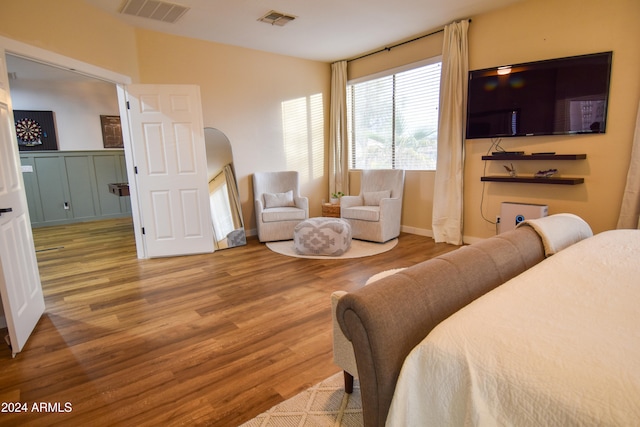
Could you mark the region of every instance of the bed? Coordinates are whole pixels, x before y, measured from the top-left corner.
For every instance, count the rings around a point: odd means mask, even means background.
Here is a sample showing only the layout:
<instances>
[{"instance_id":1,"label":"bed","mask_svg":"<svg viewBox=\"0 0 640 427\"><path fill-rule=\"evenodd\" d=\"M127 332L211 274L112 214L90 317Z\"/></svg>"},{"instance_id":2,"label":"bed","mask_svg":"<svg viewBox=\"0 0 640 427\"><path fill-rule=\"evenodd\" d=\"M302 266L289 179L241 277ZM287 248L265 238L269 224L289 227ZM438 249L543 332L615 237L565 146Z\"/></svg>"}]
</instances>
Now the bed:
<instances>
[{"instance_id":1,"label":"bed","mask_svg":"<svg viewBox=\"0 0 640 427\"><path fill-rule=\"evenodd\" d=\"M599 425L628 426L640 424L640 230L614 230L601 233L572 245L539 263L461 309L433 329L409 354L402 366L386 421L386 426L571 426Z\"/></svg>"}]
</instances>

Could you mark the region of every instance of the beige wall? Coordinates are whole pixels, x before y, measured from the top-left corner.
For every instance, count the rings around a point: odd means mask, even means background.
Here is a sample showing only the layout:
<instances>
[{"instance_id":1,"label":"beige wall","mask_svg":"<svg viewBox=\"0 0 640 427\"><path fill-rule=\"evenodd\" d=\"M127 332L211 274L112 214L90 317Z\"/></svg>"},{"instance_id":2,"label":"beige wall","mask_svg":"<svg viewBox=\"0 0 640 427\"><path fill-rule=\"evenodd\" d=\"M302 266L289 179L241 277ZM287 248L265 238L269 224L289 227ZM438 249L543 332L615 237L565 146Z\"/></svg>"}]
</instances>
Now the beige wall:
<instances>
[{"instance_id":1,"label":"beige wall","mask_svg":"<svg viewBox=\"0 0 640 427\"><path fill-rule=\"evenodd\" d=\"M135 82L138 77L138 68L135 35L133 28L116 20L109 15L81 0L22 0L18 1L0 1L0 35L66 56L128 76Z\"/></svg>"},{"instance_id":2,"label":"beige wall","mask_svg":"<svg viewBox=\"0 0 640 427\"><path fill-rule=\"evenodd\" d=\"M81 0L20 0L0 5L0 35L52 51L129 76L137 83L191 83L200 85L206 126L217 127L228 135L233 145L247 227L254 227L250 182L251 172L261 170L296 169L303 171L302 191L311 198L312 215L319 215L320 201L327 198L326 159L327 125L330 66L326 64L133 29ZM474 17L470 29L470 67L474 69L504 64L610 50L615 51L607 133L603 135L504 139L504 149L566 153L588 153L587 161L537 164L521 162L516 166L522 174L541 168L557 167L561 173L585 177L585 185L562 186L488 183L484 189L483 213L492 221L499 212L501 201L549 203L551 213L567 211L583 216L596 232L615 227L624 184L640 90L640 26L635 22L640 15L640 3L636 0L525 0L509 7ZM490 140L476 140L468 142L465 174L465 236L478 238L492 235L495 227L482 220L480 213L483 187L480 181L484 166L480 157L489 149ZM408 172L402 223L406 231L430 234L433 191L433 172ZM443 35L439 34L349 64L349 76L353 78L427 58L439 53ZM487 171L497 173L502 166L497 162L487 165ZM24 25L25 10L29 14L30 25Z\"/></svg>"},{"instance_id":3,"label":"beige wall","mask_svg":"<svg viewBox=\"0 0 640 427\"><path fill-rule=\"evenodd\" d=\"M198 84L201 90L205 126L215 127L223 131L230 139L234 153L244 217L248 229L255 227L250 179L254 171L294 169L301 172L301 192L309 197L311 215L320 216L322 199L328 199L328 181L325 175L326 165L327 122L330 75L330 64L304 60L247 49L139 30L120 23L106 13L79 0L25 0L18 2L2 2L0 9L0 35L129 76L136 83ZM29 26L22 20L27 10L29 17Z\"/></svg>"},{"instance_id":4,"label":"beige wall","mask_svg":"<svg viewBox=\"0 0 640 427\"><path fill-rule=\"evenodd\" d=\"M252 172L263 171L296 170L300 171L301 193L310 198L310 214L318 217L321 213L321 199L328 199L328 181L325 175L330 74L330 64L265 53L254 50L167 35L141 29L137 33L141 82L147 83L196 84L200 86L205 126L218 128L228 136L232 146L246 228L255 228L251 182Z\"/></svg>"},{"instance_id":5,"label":"beige wall","mask_svg":"<svg viewBox=\"0 0 640 427\"><path fill-rule=\"evenodd\" d=\"M533 173L540 169L557 168L562 175L585 177L585 184L574 186L501 183L486 183L483 211L488 219L495 220L502 201L549 204L549 213L570 212L582 216L596 232L615 228L625 184L640 92L640 27L637 21L640 16L640 2L636 0L528 0L497 11L474 17L469 31L470 49L470 68L475 69L521 62L613 50L613 59L608 118L606 134L503 139L502 146L507 150L521 150L527 152L587 153L587 159L582 161L556 162L513 162L519 173ZM472 140L467 142L465 176L465 235L487 237L494 233L494 227L480 217L480 206L483 187L480 181L484 166L481 156L490 148L490 140ZM503 173L501 162L488 162L487 173Z\"/></svg>"},{"instance_id":6,"label":"beige wall","mask_svg":"<svg viewBox=\"0 0 640 427\"><path fill-rule=\"evenodd\" d=\"M513 162L520 174L531 174L540 169L556 168L565 176L583 176L585 184L573 186L501 183L487 183L485 187L480 181L485 165L481 158L490 148L491 140L471 140L466 143L466 154L464 192L464 234L467 242L495 234L495 226L482 219L483 215L493 222L499 213L501 201L548 204L550 213L571 212L584 217L596 232L615 228L625 182L640 91L640 27L636 24L640 15L640 2L635 0L525 0L512 6L473 17L469 32L470 68L477 69L500 65L612 50L614 54L607 134L595 135L519 138L505 138L501 145L507 150L522 150L526 152L554 151L558 153L587 153L587 160L571 162ZM434 180L432 172L408 172L402 223L405 230L430 235ZM355 78L437 55L443 38L439 35L349 63L349 78ZM487 174L503 173L502 162L487 162Z\"/></svg>"}]
</instances>

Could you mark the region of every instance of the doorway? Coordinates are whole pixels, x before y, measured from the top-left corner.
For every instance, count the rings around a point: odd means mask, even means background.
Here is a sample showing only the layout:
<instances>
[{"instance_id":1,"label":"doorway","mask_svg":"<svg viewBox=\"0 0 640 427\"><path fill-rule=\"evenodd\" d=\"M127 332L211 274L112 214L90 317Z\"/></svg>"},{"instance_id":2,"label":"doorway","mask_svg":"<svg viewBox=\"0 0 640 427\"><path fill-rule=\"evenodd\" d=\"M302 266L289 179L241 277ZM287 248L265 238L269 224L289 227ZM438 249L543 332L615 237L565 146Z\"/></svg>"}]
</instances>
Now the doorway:
<instances>
[{"instance_id":1,"label":"doorway","mask_svg":"<svg viewBox=\"0 0 640 427\"><path fill-rule=\"evenodd\" d=\"M31 126L21 135L17 126L18 144L32 227L68 224L74 222L104 219L131 215L129 197L116 195L109 191L109 184L127 182L121 128L113 129L112 122L120 121L118 98L115 84L13 55L7 53L6 60L13 111L16 122L23 126ZM120 140L112 136L116 130Z\"/></svg>"},{"instance_id":2,"label":"doorway","mask_svg":"<svg viewBox=\"0 0 640 427\"><path fill-rule=\"evenodd\" d=\"M4 49L0 50L0 54L4 53L5 58L10 55L55 69L62 75L78 79L82 77L100 81L115 85L120 115L127 110L124 106L124 86L131 84L131 77L117 73L43 49L0 36L0 44ZM131 201L131 208L134 225L134 233L138 258L144 258L144 251L141 230L139 226L137 204L132 196ZM131 176L130 172L134 167L130 149L125 142L124 153L126 164L126 175Z\"/></svg>"},{"instance_id":3,"label":"doorway","mask_svg":"<svg viewBox=\"0 0 640 427\"><path fill-rule=\"evenodd\" d=\"M183 145L190 137L194 145L188 148L198 154L204 147L204 136L195 129L203 131L202 114L198 87L194 85L132 85L129 77L39 48L9 39L0 36L0 44L2 52L59 69L106 82L115 84L122 127L126 175L130 178L131 215L133 220L137 254L140 259L154 256L148 249L149 241L158 242L165 236L158 234L145 234L143 212L148 221L147 208L152 197L156 197L159 193L150 194L145 187L153 177L139 169L149 163L145 155L139 155L141 165L134 164L134 150L138 147L131 142L133 130L139 133L142 125L145 130L144 138L160 135L158 140L146 140L138 135L135 140L147 145L147 152L157 154L156 147L170 147L177 142L170 139L169 132L162 133L158 125L153 129L139 121L142 115L149 116L156 113L173 121L176 114L182 114L179 119L178 130L169 124L179 139L178 143ZM208 194L206 176L200 183L200 168L206 169L206 160L204 154L192 156L195 163L202 163L195 172L191 181L175 180L174 186L185 185L184 189L172 188L175 194L190 190L189 196L194 200L204 200L199 205L197 214L191 213L191 216L198 215L202 218L209 218L210 214L206 198L199 193ZM167 90L175 92L170 96L178 98L169 101L174 109L171 116L168 111L154 111L161 92ZM194 241L194 225L189 221L187 230L183 230L182 244L186 245L190 241ZM206 239L210 225L203 220L198 225L203 234L198 237L202 240ZM197 100L197 103L184 110L188 99ZM164 217L160 219L146 225L164 224ZM184 116L185 111L192 111L192 116L188 117ZM144 102L140 103L139 95L145 98ZM133 108L136 103L145 108ZM162 256L170 256L174 254L168 253ZM211 249L206 252L214 251L211 243ZM132 91L138 91L137 97ZM164 134L168 140L162 139ZM157 144L151 148L150 144ZM174 253L178 255L188 253Z\"/></svg>"}]
</instances>

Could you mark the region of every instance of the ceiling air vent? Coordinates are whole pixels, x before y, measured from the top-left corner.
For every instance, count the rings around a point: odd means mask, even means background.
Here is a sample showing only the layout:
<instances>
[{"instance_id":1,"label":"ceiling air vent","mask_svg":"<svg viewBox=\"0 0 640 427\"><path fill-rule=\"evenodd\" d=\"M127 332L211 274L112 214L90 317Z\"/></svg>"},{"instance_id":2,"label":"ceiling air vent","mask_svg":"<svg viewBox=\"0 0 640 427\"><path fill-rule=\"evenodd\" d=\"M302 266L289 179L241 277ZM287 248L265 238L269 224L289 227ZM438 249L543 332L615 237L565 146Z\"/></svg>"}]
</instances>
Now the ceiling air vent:
<instances>
[{"instance_id":1,"label":"ceiling air vent","mask_svg":"<svg viewBox=\"0 0 640 427\"><path fill-rule=\"evenodd\" d=\"M119 13L152 19L169 23L174 23L184 15L189 9L188 7L162 1L152 0L125 0L125 1Z\"/></svg>"},{"instance_id":2,"label":"ceiling air vent","mask_svg":"<svg viewBox=\"0 0 640 427\"><path fill-rule=\"evenodd\" d=\"M262 17L258 19L258 21L267 23L272 25L283 26L297 17L285 14L278 12L272 10Z\"/></svg>"}]
</instances>

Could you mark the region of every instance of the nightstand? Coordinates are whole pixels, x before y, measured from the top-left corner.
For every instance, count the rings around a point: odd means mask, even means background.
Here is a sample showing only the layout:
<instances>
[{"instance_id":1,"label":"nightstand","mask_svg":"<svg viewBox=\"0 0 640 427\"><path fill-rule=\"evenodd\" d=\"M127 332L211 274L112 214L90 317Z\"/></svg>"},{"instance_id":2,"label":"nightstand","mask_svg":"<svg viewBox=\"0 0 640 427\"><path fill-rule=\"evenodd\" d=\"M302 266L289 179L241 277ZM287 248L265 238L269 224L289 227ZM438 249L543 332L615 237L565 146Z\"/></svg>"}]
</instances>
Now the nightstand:
<instances>
[{"instance_id":1,"label":"nightstand","mask_svg":"<svg viewBox=\"0 0 640 427\"><path fill-rule=\"evenodd\" d=\"M341 216L340 209L340 205L338 204L324 203L322 205L322 216L325 217L329 217L340 218Z\"/></svg>"}]
</instances>

